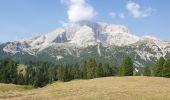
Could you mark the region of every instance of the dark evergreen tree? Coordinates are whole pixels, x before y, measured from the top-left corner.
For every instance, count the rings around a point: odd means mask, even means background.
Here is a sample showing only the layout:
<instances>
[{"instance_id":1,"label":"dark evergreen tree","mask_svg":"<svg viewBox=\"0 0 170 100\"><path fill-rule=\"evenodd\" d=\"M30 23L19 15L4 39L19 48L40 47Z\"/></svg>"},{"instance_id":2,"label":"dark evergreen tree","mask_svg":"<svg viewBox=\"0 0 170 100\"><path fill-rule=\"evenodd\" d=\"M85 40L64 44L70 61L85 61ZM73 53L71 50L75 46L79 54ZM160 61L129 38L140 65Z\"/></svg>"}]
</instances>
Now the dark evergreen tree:
<instances>
[{"instance_id":1,"label":"dark evergreen tree","mask_svg":"<svg viewBox=\"0 0 170 100\"><path fill-rule=\"evenodd\" d=\"M60 65L57 70L57 79L60 81L64 81L65 75L65 71L64 66Z\"/></svg>"},{"instance_id":2,"label":"dark evergreen tree","mask_svg":"<svg viewBox=\"0 0 170 100\"><path fill-rule=\"evenodd\" d=\"M111 67L111 74L112 76L116 76L118 73L118 67L117 67L113 64Z\"/></svg>"},{"instance_id":3,"label":"dark evergreen tree","mask_svg":"<svg viewBox=\"0 0 170 100\"><path fill-rule=\"evenodd\" d=\"M85 59L84 64L82 67L82 73L83 79L87 79L87 61Z\"/></svg>"},{"instance_id":4,"label":"dark evergreen tree","mask_svg":"<svg viewBox=\"0 0 170 100\"><path fill-rule=\"evenodd\" d=\"M18 75L17 84L23 85L26 84L25 81L25 76L24 78L23 74L20 74Z\"/></svg>"},{"instance_id":5,"label":"dark evergreen tree","mask_svg":"<svg viewBox=\"0 0 170 100\"><path fill-rule=\"evenodd\" d=\"M144 67L143 75L146 76L151 76L151 69L148 67Z\"/></svg>"},{"instance_id":6,"label":"dark evergreen tree","mask_svg":"<svg viewBox=\"0 0 170 100\"><path fill-rule=\"evenodd\" d=\"M49 81L47 71L48 67L46 65L42 66L44 65L41 66L36 68L36 74L34 84L35 87L42 87L45 86L48 82L49 84Z\"/></svg>"},{"instance_id":7,"label":"dark evergreen tree","mask_svg":"<svg viewBox=\"0 0 170 100\"><path fill-rule=\"evenodd\" d=\"M133 76L133 63L130 57L125 57L124 60L123 60L119 70L119 75L122 76Z\"/></svg>"},{"instance_id":8,"label":"dark evergreen tree","mask_svg":"<svg viewBox=\"0 0 170 100\"><path fill-rule=\"evenodd\" d=\"M154 75L158 77L162 77L163 75L163 71L162 73L163 69L163 66L165 62L165 59L162 57L160 57L160 58L156 63L154 70Z\"/></svg>"},{"instance_id":9,"label":"dark evergreen tree","mask_svg":"<svg viewBox=\"0 0 170 100\"><path fill-rule=\"evenodd\" d=\"M16 84L17 82L17 76L18 78L17 69L17 65L14 61L10 60L4 60L1 65L0 76L0 82L7 83L12 83Z\"/></svg>"},{"instance_id":10,"label":"dark evergreen tree","mask_svg":"<svg viewBox=\"0 0 170 100\"><path fill-rule=\"evenodd\" d=\"M95 75L97 77L103 77L104 71L103 73L102 63L100 63L96 66Z\"/></svg>"},{"instance_id":11,"label":"dark evergreen tree","mask_svg":"<svg viewBox=\"0 0 170 100\"><path fill-rule=\"evenodd\" d=\"M74 64L72 67L71 74L72 72L73 79L79 79L81 76L79 66L78 64Z\"/></svg>"},{"instance_id":12,"label":"dark evergreen tree","mask_svg":"<svg viewBox=\"0 0 170 100\"><path fill-rule=\"evenodd\" d=\"M103 71L105 78L107 76L111 76L112 72L110 67L109 64L110 63L105 63L103 67Z\"/></svg>"},{"instance_id":13,"label":"dark evergreen tree","mask_svg":"<svg viewBox=\"0 0 170 100\"><path fill-rule=\"evenodd\" d=\"M120 76L124 76L125 70L124 66L121 65L119 69L118 74Z\"/></svg>"},{"instance_id":14,"label":"dark evergreen tree","mask_svg":"<svg viewBox=\"0 0 170 100\"><path fill-rule=\"evenodd\" d=\"M86 68L87 70L87 77L88 79L95 78L95 70L97 65L95 59L90 58L87 62Z\"/></svg>"},{"instance_id":15,"label":"dark evergreen tree","mask_svg":"<svg viewBox=\"0 0 170 100\"><path fill-rule=\"evenodd\" d=\"M64 82L69 81L73 79L71 76L71 71L69 66L64 66Z\"/></svg>"},{"instance_id":16,"label":"dark evergreen tree","mask_svg":"<svg viewBox=\"0 0 170 100\"><path fill-rule=\"evenodd\" d=\"M170 78L170 60L169 58L166 62L165 60L165 64L163 66L163 77L165 77Z\"/></svg>"},{"instance_id":17,"label":"dark evergreen tree","mask_svg":"<svg viewBox=\"0 0 170 100\"><path fill-rule=\"evenodd\" d=\"M57 80L57 68L55 67L50 66L48 69L48 75L49 81L50 83Z\"/></svg>"}]
</instances>

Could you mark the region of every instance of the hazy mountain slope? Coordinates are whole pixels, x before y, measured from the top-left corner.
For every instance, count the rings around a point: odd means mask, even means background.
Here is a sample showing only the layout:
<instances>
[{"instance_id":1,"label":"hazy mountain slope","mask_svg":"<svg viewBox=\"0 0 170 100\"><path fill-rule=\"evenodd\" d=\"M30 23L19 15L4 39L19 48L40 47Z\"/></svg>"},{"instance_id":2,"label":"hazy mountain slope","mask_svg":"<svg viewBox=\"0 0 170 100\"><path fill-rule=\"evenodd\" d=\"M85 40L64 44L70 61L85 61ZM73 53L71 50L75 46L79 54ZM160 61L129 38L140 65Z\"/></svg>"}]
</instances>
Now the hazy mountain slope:
<instances>
[{"instance_id":1,"label":"hazy mountain slope","mask_svg":"<svg viewBox=\"0 0 170 100\"><path fill-rule=\"evenodd\" d=\"M109 62L110 63L119 66L120 62L124 56L128 55L133 58L135 67L139 69L144 66L151 66L159 57L163 56L167 58L170 57L170 42L165 41L149 36L139 37L131 33L125 26L121 25L115 25L104 23L81 22L74 24L70 24L62 28L59 28L52 32L48 33L44 35L38 36L31 39L17 41L0 44L0 49L1 59L6 58L11 58L22 62L31 60L36 61L49 61L57 63L72 63L79 62L83 63L84 59L91 57L96 58L97 61Z\"/></svg>"}]
</instances>

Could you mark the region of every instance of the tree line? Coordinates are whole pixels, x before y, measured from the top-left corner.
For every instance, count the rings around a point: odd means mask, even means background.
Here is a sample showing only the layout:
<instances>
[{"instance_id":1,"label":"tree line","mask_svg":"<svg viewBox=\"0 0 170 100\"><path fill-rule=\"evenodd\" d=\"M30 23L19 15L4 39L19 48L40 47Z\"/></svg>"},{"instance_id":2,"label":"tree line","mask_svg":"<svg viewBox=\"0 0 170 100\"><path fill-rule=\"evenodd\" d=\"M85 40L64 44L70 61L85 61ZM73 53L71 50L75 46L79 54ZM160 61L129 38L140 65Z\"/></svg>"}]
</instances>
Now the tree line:
<instances>
[{"instance_id":1,"label":"tree line","mask_svg":"<svg viewBox=\"0 0 170 100\"><path fill-rule=\"evenodd\" d=\"M122 62L119 67L115 66L114 64L110 65L109 63L97 63L95 59L94 58L90 58L84 61L84 63L80 65L81 64L76 63L71 65L63 65L65 64L54 65L50 63L46 62L30 62L25 64L27 67L21 70L23 71L21 73L19 69L18 71L18 63L15 62L9 59L0 61L0 82L3 83L10 83L22 85L31 85L35 87L42 87L46 85L55 81L61 81L66 82L75 79L91 79L100 77L117 76L133 76L134 74L133 62L131 58L127 56L122 61ZM151 76L166 77L170 77L170 60L165 60L162 56L157 62L154 67L145 67L141 74L138 75Z\"/></svg>"},{"instance_id":2,"label":"tree line","mask_svg":"<svg viewBox=\"0 0 170 100\"><path fill-rule=\"evenodd\" d=\"M164 57L160 57L156 63L153 67L145 67L143 73L144 76L148 76L163 77L170 78L170 59L165 59Z\"/></svg>"},{"instance_id":3,"label":"tree line","mask_svg":"<svg viewBox=\"0 0 170 100\"><path fill-rule=\"evenodd\" d=\"M90 58L84 61L83 65L79 65L78 63L72 64L74 65L64 65L62 64L58 65L54 65L50 63L44 62L30 62L24 65L28 66L24 69L22 70L25 70L25 73L20 73L18 70L18 63L15 62L11 60L6 60L0 61L0 82L3 83L11 83L23 85L32 85L36 87L42 87L46 85L55 81L62 81L64 82L69 81L75 79L90 79L100 77L114 76L119 75L123 76L127 75L128 76L133 75L133 65L132 60L128 57L126 57L123 61L121 66L120 69L114 65L110 65L109 63L96 63L96 61L94 58Z\"/></svg>"}]
</instances>

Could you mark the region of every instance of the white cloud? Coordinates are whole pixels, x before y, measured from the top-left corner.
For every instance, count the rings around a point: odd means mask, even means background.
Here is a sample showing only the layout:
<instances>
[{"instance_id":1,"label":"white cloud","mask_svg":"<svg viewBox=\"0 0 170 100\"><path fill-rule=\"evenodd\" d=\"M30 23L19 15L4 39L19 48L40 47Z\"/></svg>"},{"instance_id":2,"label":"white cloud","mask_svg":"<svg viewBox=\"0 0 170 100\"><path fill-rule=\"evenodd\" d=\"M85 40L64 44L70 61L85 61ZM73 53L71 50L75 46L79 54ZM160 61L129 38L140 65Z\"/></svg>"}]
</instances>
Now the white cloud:
<instances>
[{"instance_id":1,"label":"white cloud","mask_svg":"<svg viewBox=\"0 0 170 100\"><path fill-rule=\"evenodd\" d=\"M125 18L125 14L124 13L120 13L119 16L120 18L124 19Z\"/></svg>"},{"instance_id":2,"label":"white cloud","mask_svg":"<svg viewBox=\"0 0 170 100\"><path fill-rule=\"evenodd\" d=\"M116 13L114 12L110 12L109 15L113 18L117 17L116 16Z\"/></svg>"},{"instance_id":3,"label":"white cloud","mask_svg":"<svg viewBox=\"0 0 170 100\"><path fill-rule=\"evenodd\" d=\"M150 16L152 13L152 8L149 8L145 9L142 11L139 9L141 8L139 4L131 1L127 3L126 8L135 18L146 17Z\"/></svg>"},{"instance_id":4,"label":"white cloud","mask_svg":"<svg viewBox=\"0 0 170 100\"><path fill-rule=\"evenodd\" d=\"M77 22L81 21L90 20L95 17L96 13L96 12L93 7L88 4L87 4L86 0L60 0L63 2L67 4L69 8L67 12L68 16L68 19L72 22Z\"/></svg>"},{"instance_id":5,"label":"white cloud","mask_svg":"<svg viewBox=\"0 0 170 100\"><path fill-rule=\"evenodd\" d=\"M109 15L113 18L120 17L118 18L124 19L125 18L125 14L124 13L120 13L110 12Z\"/></svg>"}]
</instances>

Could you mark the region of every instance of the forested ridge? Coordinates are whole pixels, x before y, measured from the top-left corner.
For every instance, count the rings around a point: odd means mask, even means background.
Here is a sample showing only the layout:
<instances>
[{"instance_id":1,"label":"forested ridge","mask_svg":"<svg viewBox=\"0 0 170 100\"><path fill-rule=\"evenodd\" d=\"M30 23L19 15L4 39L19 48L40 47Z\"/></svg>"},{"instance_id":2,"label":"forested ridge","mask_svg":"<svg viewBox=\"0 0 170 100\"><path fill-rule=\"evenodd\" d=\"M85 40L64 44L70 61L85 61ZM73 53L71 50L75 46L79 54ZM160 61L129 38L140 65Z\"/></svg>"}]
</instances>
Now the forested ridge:
<instances>
[{"instance_id":1,"label":"forested ridge","mask_svg":"<svg viewBox=\"0 0 170 100\"><path fill-rule=\"evenodd\" d=\"M62 64L56 65L46 62L31 62L23 64L27 67L20 68L20 64L14 61L9 59L3 60L0 61L0 82L3 83L10 83L24 85L32 85L35 87L42 87L46 85L55 81L62 81L64 82L69 81L75 79L91 79L100 77L115 76L127 76L140 75L149 76L166 77L170 77L170 59L165 60L162 56L153 67L148 66L143 68L145 69L141 72L134 72L133 63L132 59L129 57L125 57L121 62L120 66L111 65L107 62L103 63L97 63L95 59L94 58L90 58L84 61L81 65L75 62L75 64L67 65Z\"/></svg>"}]
</instances>

